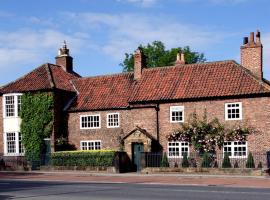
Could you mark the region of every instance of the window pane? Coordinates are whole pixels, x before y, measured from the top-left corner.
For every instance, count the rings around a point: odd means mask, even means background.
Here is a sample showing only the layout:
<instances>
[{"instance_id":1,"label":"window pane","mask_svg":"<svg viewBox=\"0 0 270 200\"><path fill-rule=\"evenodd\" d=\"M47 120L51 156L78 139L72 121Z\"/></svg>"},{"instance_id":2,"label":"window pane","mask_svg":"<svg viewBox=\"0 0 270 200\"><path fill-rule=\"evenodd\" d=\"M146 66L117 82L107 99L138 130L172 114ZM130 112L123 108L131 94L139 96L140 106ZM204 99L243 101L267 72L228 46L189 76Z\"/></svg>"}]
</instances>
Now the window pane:
<instances>
[{"instance_id":1,"label":"window pane","mask_svg":"<svg viewBox=\"0 0 270 200\"><path fill-rule=\"evenodd\" d=\"M14 96L6 96L5 99L5 107L6 117L10 117L15 116L15 107Z\"/></svg>"},{"instance_id":2,"label":"window pane","mask_svg":"<svg viewBox=\"0 0 270 200\"><path fill-rule=\"evenodd\" d=\"M16 133L6 133L7 150L7 153L16 153Z\"/></svg>"}]
</instances>

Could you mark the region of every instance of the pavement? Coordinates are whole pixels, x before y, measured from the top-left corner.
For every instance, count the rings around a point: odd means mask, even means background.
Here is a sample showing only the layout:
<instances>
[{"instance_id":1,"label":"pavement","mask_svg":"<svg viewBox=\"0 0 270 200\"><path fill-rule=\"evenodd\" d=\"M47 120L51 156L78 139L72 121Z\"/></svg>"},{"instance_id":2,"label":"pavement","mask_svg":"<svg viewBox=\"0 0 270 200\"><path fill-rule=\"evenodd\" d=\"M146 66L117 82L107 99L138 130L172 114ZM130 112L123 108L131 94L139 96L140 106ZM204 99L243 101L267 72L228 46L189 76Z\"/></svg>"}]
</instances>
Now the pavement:
<instances>
[{"instance_id":1,"label":"pavement","mask_svg":"<svg viewBox=\"0 0 270 200\"><path fill-rule=\"evenodd\" d=\"M99 173L94 173L82 171L41 171L19 172L2 171L0 174L0 180L12 180L35 181L65 182L96 183L118 183L137 184L160 185L168 185L191 186L209 186L232 187L255 188L270 188L270 176L243 176L221 175L214 175L192 174L167 173L161 174L162 173L154 174L126 173L121 174Z\"/></svg>"}]
</instances>

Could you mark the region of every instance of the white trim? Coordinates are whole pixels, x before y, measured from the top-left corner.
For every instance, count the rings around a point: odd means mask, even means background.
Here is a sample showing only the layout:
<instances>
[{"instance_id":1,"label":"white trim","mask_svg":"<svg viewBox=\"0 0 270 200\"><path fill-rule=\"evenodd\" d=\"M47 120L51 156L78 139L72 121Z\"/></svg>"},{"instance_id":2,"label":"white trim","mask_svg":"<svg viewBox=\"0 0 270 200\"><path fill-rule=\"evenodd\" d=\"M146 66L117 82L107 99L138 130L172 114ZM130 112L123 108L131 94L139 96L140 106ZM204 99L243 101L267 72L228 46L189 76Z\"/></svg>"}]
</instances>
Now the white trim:
<instances>
[{"instance_id":1,"label":"white trim","mask_svg":"<svg viewBox=\"0 0 270 200\"><path fill-rule=\"evenodd\" d=\"M116 128L120 127L120 114L118 113L108 113L107 116L107 128ZM118 115L118 126L109 126L109 115Z\"/></svg>"},{"instance_id":2,"label":"white trim","mask_svg":"<svg viewBox=\"0 0 270 200\"><path fill-rule=\"evenodd\" d=\"M9 94L4 94L3 97L3 106L2 104L3 108L3 119L13 118L17 118L19 117L18 110L18 96L22 96L24 94L20 93L7 93ZM6 116L6 97L9 96L14 96L14 116Z\"/></svg>"},{"instance_id":3,"label":"white trim","mask_svg":"<svg viewBox=\"0 0 270 200\"><path fill-rule=\"evenodd\" d=\"M82 143L84 142L88 143L89 142L93 142L94 144L94 150L99 150L99 149L96 149L95 142L99 142L100 144L100 150L102 149L102 144L101 140L84 140L80 141L80 150L84 150L82 148ZM88 149L88 145L87 143L87 147Z\"/></svg>"},{"instance_id":4,"label":"white trim","mask_svg":"<svg viewBox=\"0 0 270 200\"><path fill-rule=\"evenodd\" d=\"M173 123L184 122L184 106L170 106L170 123ZM177 121L173 121L172 118L172 112L174 111L178 111L182 112L182 120Z\"/></svg>"},{"instance_id":5,"label":"white trim","mask_svg":"<svg viewBox=\"0 0 270 200\"><path fill-rule=\"evenodd\" d=\"M182 149L183 147L187 147L188 148L187 155L188 157L190 153L190 143L188 142L182 141L178 142L180 141L170 141L172 142L168 142L167 145L167 152L168 158L183 158L182 153ZM179 156L170 156L169 149L171 147L172 148L176 148L180 149L178 150L179 152ZM177 143L180 145L176 146L171 146L168 144L170 143ZM183 145L182 147L182 143L186 143L189 145Z\"/></svg>"},{"instance_id":6,"label":"white trim","mask_svg":"<svg viewBox=\"0 0 270 200\"><path fill-rule=\"evenodd\" d=\"M242 102L233 102L229 103L225 103L225 120L227 121L242 120ZM231 104L239 104L239 118L235 118L231 119L228 118L228 105L230 105Z\"/></svg>"},{"instance_id":7,"label":"white trim","mask_svg":"<svg viewBox=\"0 0 270 200\"><path fill-rule=\"evenodd\" d=\"M19 153L20 150L19 145L19 133L21 132L17 132L16 131L12 132L4 132L4 156L23 156L26 154L24 153ZM13 153L8 153L7 137L7 133L15 133L15 151L17 152Z\"/></svg>"},{"instance_id":8,"label":"white trim","mask_svg":"<svg viewBox=\"0 0 270 200\"><path fill-rule=\"evenodd\" d=\"M228 157L231 158L247 158L248 156L248 146L247 141L224 141L224 143L226 142L231 142L231 145L226 145L230 147L231 147L231 156ZM235 156L234 153L234 149L235 147L239 147L240 146L245 147L246 149L246 155L244 156ZM245 142L245 145L235 145L234 142ZM223 158L225 153L224 148L224 144L223 145L223 149L222 147L223 153Z\"/></svg>"},{"instance_id":9,"label":"white trim","mask_svg":"<svg viewBox=\"0 0 270 200\"><path fill-rule=\"evenodd\" d=\"M90 114L88 115L80 115L80 129L86 130L87 129L100 129L101 127L101 115L99 114ZM99 116L99 126L97 127L82 127L82 117L89 117L90 116Z\"/></svg>"}]
</instances>

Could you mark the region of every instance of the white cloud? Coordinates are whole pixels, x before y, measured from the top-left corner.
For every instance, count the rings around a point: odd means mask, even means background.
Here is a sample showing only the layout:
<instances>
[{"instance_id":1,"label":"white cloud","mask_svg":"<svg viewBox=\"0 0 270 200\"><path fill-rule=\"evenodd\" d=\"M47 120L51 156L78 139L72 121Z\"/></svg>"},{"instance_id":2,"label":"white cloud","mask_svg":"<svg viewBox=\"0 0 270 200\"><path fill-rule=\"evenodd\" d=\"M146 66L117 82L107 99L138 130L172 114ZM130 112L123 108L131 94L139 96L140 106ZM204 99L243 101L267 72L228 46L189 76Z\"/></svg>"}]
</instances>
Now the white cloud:
<instances>
[{"instance_id":1,"label":"white cloud","mask_svg":"<svg viewBox=\"0 0 270 200\"><path fill-rule=\"evenodd\" d=\"M163 41L168 48L183 46L190 46L196 50L203 50L211 46L226 36L220 32L196 25L191 25L161 16L156 15L155 17L149 16L145 16L134 14L115 14L93 13L64 13L71 20L78 23L82 27L95 27L96 31L97 27L106 32L107 40L103 42L101 50L115 58L117 60L121 61L125 52L131 52L141 44L146 44L158 40ZM93 32L94 30L90 28Z\"/></svg>"},{"instance_id":2,"label":"white cloud","mask_svg":"<svg viewBox=\"0 0 270 200\"><path fill-rule=\"evenodd\" d=\"M80 47L84 44L84 37L78 33L73 35L68 35L58 31L48 29L44 30L37 31L31 30L19 30L12 32L0 32L0 70L7 71L15 71L23 66L27 65L31 65L34 63L39 63L50 55L55 52L55 55L57 55L57 50L62 44L63 40L67 40L69 46L73 52L79 51Z\"/></svg>"}]
</instances>

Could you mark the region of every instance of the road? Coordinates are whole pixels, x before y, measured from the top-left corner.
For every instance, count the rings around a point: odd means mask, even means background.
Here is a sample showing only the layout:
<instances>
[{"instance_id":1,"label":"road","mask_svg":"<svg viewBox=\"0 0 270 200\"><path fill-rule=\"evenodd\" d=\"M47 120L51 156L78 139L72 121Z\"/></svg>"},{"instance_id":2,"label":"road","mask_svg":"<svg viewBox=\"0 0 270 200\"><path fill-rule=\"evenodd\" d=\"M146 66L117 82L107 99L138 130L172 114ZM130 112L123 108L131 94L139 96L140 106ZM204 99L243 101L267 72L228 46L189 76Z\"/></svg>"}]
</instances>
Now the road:
<instances>
[{"instance_id":1,"label":"road","mask_svg":"<svg viewBox=\"0 0 270 200\"><path fill-rule=\"evenodd\" d=\"M97 183L75 182L47 181L10 180L0 180L0 200L16 199L39 200L62 200L60 199L71 200L91 199L100 200L148 200L152 199L159 200L225 200L270 200L270 189L248 188L227 187L213 186L194 186L166 185L126 183Z\"/></svg>"}]
</instances>

